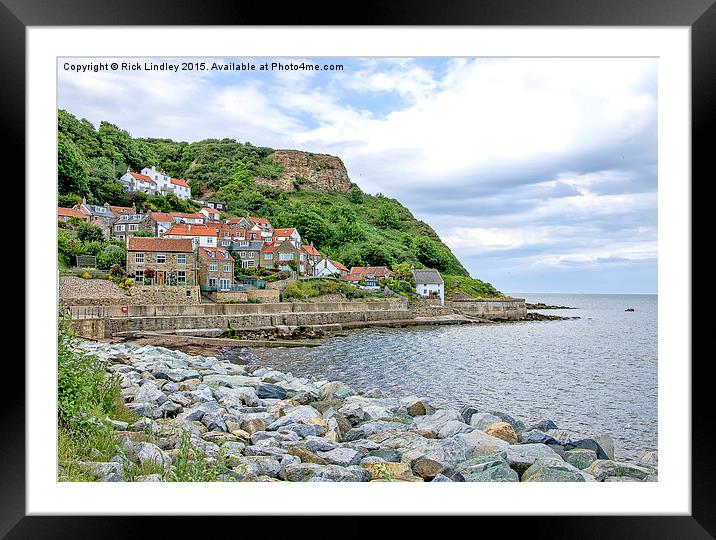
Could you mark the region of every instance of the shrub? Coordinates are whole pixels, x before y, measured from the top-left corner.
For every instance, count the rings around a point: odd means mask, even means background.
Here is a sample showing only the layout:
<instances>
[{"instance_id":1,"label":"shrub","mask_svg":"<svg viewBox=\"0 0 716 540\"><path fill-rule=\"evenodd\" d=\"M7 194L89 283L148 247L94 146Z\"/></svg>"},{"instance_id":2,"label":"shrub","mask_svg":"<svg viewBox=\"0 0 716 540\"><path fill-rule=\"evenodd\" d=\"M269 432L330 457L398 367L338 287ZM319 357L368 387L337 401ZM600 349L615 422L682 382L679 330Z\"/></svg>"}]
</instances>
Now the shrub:
<instances>
[{"instance_id":1,"label":"shrub","mask_svg":"<svg viewBox=\"0 0 716 540\"><path fill-rule=\"evenodd\" d=\"M71 321L64 319L61 323L58 332L58 419L61 427L74 432L90 432L97 429L100 424L97 419L114 412L118 407L117 397L120 393L120 383L118 378L106 372L104 363L93 355L87 355L76 349L76 340L69 326Z\"/></svg>"},{"instance_id":2,"label":"shrub","mask_svg":"<svg viewBox=\"0 0 716 540\"><path fill-rule=\"evenodd\" d=\"M108 244L97 254L97 264L99 269L106 269L115 266L119 266L125 264L126 250L124 247L113 244Z\"/></svg>"},{"instance_id":3,"label":"shrub","mask_svg":"<svg viewBox=\"0 0 716 540\"><path fill-rule=\"evenodd\" d=\"M76 228L76 234L78 239L83 243L96 241L97 242L102 242L104 238L101 229L91 224L86 222L81 222Z\"/></svg>"},{"instance_id":4,"label":"shrub","mask_svg":"<svg viewBox=\"0 0 716 540\"><path fill-rule=\"evenodd\" d=\"M82 275L81 277L85 279L92 279L92 275L85 271Z\"/></svg>"}]
</instances>

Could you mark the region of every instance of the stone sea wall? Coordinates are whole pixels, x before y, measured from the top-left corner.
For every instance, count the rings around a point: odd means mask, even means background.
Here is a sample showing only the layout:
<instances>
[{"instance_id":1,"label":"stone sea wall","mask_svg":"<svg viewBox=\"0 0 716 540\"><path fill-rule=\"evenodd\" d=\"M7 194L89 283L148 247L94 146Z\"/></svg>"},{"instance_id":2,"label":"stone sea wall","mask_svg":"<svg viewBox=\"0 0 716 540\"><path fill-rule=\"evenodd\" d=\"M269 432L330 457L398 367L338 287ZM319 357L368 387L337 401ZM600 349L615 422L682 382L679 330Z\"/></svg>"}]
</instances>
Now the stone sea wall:
<instances>
[{"instance_id":1,"label":"stone sea wall","mask_svg":"<svg viewBox=\"0 0 716 540\"><path fill-rule=\"evenodd\" d=\"M84 342L81 348L107 362L107 370L120 379L124 401L141 419L131 424L108 418L103 419L123 448L110 462L75 462L71 464L104 481L162 481L170 477L181 454L181 437L203 456L201 464L212 468L218 481L408 482L596 482L657 481L658 457L655 451L644 452L636 462L627 462L614 455L612 438L606 434L584 434L558 428L554 420L545 419L530 427L504 411L484 410L478 406L438 409L420 396L390 396L377 389L361 394L343 382L296 376L251 364L250 351L245 351L244 366L210 357L193 356L163 348L126 343L112 345ZM132 478L128 470L153 465L158 472ZM61 463L59 479L64 480L63 467Z\"/></svg>"},{"instance_id":2,"label":"stone sea wall","mask_svg":"<svg viewBox=\"0 0 716 540\"><path fill-rule=\"evenodd\" d=\"M467 300L457 300L446 302L446 306L450 307L459 311L464 314L493 320L520 320L526 318L527 312L524 299L506 299L494 300L471 299Z\"/></svg>"},{"instance_id":3,"label":"stone sea wall","mask_svg":"<svg viewBox=\"0 0 716 540\"><path fill-rule=\"evenodd\" d=\"M128 294L114 282L104 279L86 279L74 276L61 276L59 280L59 306L64 308L70 306L115 306L120 311L122 305L195 305L199 304L200 291L198 286L173 286L159 287L140 285L132 285Z\"/></svg>"}]
</instances>

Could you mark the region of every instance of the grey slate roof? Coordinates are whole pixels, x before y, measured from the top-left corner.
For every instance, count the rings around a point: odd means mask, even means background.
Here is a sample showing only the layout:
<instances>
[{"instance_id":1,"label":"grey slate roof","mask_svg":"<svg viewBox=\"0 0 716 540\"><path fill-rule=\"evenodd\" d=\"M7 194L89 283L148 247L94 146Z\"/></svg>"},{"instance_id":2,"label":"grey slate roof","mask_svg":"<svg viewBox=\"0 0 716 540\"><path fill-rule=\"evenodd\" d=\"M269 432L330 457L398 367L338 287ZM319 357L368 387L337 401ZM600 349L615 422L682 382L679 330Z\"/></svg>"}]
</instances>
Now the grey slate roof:
<instances>
[{"instance_id":1,"label":"grey slate roof","mask_svg":"<svg viewBox=\"0 0 716 540\"><path fill-rule=\"evenodd\" d=\"M443 284L444 282L438 271L433 269L417 269L413 270L413 274L417 283L436 284Z\"/></svg>"}]
</instances>

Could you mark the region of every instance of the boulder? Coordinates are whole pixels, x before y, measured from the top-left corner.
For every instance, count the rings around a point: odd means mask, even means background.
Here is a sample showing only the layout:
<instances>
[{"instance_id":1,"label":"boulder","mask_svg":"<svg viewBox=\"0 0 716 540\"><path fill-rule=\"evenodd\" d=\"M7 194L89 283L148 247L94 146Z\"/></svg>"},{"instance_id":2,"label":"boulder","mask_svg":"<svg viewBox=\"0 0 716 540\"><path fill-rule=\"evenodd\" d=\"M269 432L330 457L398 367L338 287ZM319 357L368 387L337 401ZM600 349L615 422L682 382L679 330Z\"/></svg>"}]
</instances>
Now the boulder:
<instances>
[{"instance_id":1,"label":"boulder","mask_svg":"<svg viewBox=\"0 0 716 540\"><path fill-rule=\"evenodd\" d=\"M141 442L135 446L135 455L138 462L142 465L149 463L168 469L171 463L169 456L166 453L153 443Z\"/></svg>"},{"instance_id":2,"label":"boulder","mask_svg":"<svg viewBox=\"0 0 716 540\"><path fill-rule=\"evenodd\" d=\"M456 421L463 424L463 419L457 410L444 409L442 410L438 410L430 415L420 416L415 418L415 424L418 430L419 429L430 431L436 434L450 421Z\"/></svg>"},{"instance_id":3,"label":"boulder","mask_svg":"<svg viewBox=\"0 0 716 540\"><path fill-rule=\"evenodd\" d=\"M350 396L355 395L355 391L344 383L337 381L324 384L319 391L320 400L337 400L341 401Z\"/></svg>"},{"instance_id":4,"label":"boulder","mask_svg":"<svg viewBox=\"0 0 716 540\"><path fill-rule=\"evenodd\" d=\"M538 430L542 432L546 432L552 429L558 429L557 425L550 419L543 419L531 425L525 430L527 431L534 430Z\"/></svg>"},{"instance_id":5,"label":"boulder","mask_svg":"<svg viewBox=\"0 0 716 540\"><path fill-rule=\"evenodd\" d=\"M322 437L308 436L303 444L308 450L312 452L329 451L337 447L335 443L326 439Z\"/></svg>"},{"instance_id":6,"label":"boulder","mask_svg":"<svg viewBox=\"0 0 716 540\"><path fill-rule=\"evenodd\" d=\"M618 462L611 460L598 459L583 471L595 477L595 480L602 481L606 478L612 476L621 476L633 478L639 480L646 480L650 474L651 471L646 468L624 462Z\"/></svg>"},{"instance_id":7,"label":"boulder","mask_svg":"<svg viewBox=\"0 0 716 540\"><path fill-rule=\"evenodd\" d=\"M251 435L257 432L266 430L266 424L264 420L259 418L255 418L243 422L240 427L241 429Z\"/></svg>"},{"instance_id":8,"label":"boulder","mask_svg":"<svg viewBox=\"0 0 716 540\"><path fill-rule=\"evenodd\" d=\"M561 457L552 449L546 445L542 444L518 444L514 445L509 445L506 449L506 459L508 464L519 473L523 472L537 460L547 458L563 461Z\"/></svg>"},{"instance_id":9,"label":"boulder","mask_svg":"<svg viewBox=\"0 0 716 540\"><path fill-rule=\"evenodd\" d=\"M276 478L281 470L280 461L272 457L260 456L244 456L242 457L237 457L232 464L234 471L252 474L259 476L267 476L272 478Z\"/></svg>"},{"instance_id":10,"label":"boulder","mask_svg":"<svg viewBox=\"0 0 716 540\"><path fill-rule=\"evenodd\" d=\"M549 435L538 429L531 429L531 430L523 432L520 437L521 437L521 442L525 444L536 444L538 443L550 445L559 445L558 441L553 437Z\"/></svg>"},{"instance_id":11,"label":"boulder","mask_svg":"<svg viewBox=\"0 0 716 540\"><path fill-rule=\"evenodd\" d=\"M168 399L164 393L152 382L147 382L139 388L134 397L134 403L146 403L157 406L161 405Z\"/></svg>"},{"instance_id":12,"label":"boulder","mask_svg":"<svg viewBox=\"0 0 716 540\"><path fill-rule=\"evenodd\" d=\"M204 425L210 430L216 430L227 431L227 428L222 416L219 412L213 412L213 411L203 415L200 421Z\"/></svg>"},{"instance_id":13,"label":"boulder","mask_svg":"<svg viewBox=\"0 0 716 540\"><path fill-rule=\"evenodd\" d=\"M323 465L325 465L329 462L325 459L303 447L297 445L293 445L288 450L288 454L299 457L302 463L313 463Z\"/></svg>"},{"instance_id":14,"label":"boulder","mask_svg":"<svg viewBox=\"0 0 716 540\"><path fill-rule=\"evenodd\" d=\"M571 450L565 451L563 457L566 462L581 470L588 468L593 462L597 460L597 455L594 450L577 448Z\"/></svg>"},{"instance_id":15,"label":"boulder","mask_svg":"<svg viewBox=\"0 0 716 540\"><path fill-rule=\"evenodd\" d=\"M358 466L343 467L336 465L321 465L313 463L303 463L286 466L284 476L287 481L299 482L304 481L324 481L347 482L368 482L372 477L371 473L365 468Z\"/></svg>"},{"instance_id":16,"label":"boulder","mask_svg":"<svg viewBox=\"0 0 716 540\"><path fill-rule=\"evenodd\" d=\"M468 405L461 408L460 413L465 423L471 424L471 420L473 415L479 412L477 408Z\"/></svg>"},{"instance_id":17,"label":"boulder","mask_svg":"<svg viewBox=\"0 0 716 540\"><path fill-rule=\"evenodd\" d=\"M519 434L525 431L525 427L524 423L508 414L500 411L488 411L493 415L498 417L502 421L507 423L511 425L517 434Z\"/></svg>"},{"instance_id":18,"label":"boulder","mask_svg":"<svg viewBox=\"0 0 716 540\"><path fill-rule=\"evenodd\" d=\"M377 449L369 451L368 456L377 457L387 462L401 462L401 453L399 450L387 449Z\"/></svg>"},{"instance_id":19,"label":"boulder","mask_svg":"<svg viewBox=\"0 0 716 540\"><path fill-rule=\"evenodd\" d=\"M521 478L521 482L584 482L585 478L576 468L564 462L560 464L551 460L539 460L526 469Z\"/></svg>"},{"instance_id":20,"label":"boulder","mask_svg":"<svg viewBox=\"0 0 716 540\"><path fill-rule=\"evenodd\" d=\"M351 448L342 448L338 447L331 450L322 452L320 450L317 454L331 464L339 465L345 467L359 464L362 457L363 457L361 453Z\"/></svg>"},{"instance_id":21,"label":"boulder","mask_svg":"<svg viewBox=\"0 0 716 540\"><path fill-rule=\"evenodd\" d=\"M566 450L577 448L581 448L594 450L597 454L598 458L604 460L614 460L614 446L612 438L608 435L602 434L591 436L572 431L566 430L553 429L545 432L551 436Z\"/></svg>"},{"instance_id":22,"label":"boulder","mask_svg":"<svg viewBox=\"0 0 716 540\"><path fill-rule=\"evenodd\" d=\"M260 382L258 385L256 392L258 398L263 399L269 398L270 399L277 399L282 400L287 397L287 390L280 386L273 384Z\"/></svg>"},{"instance_id":23,"label":"boulder","mask_svg":"<svg viewBox=\"0 0 716 540\"><path fill-rule=\"evenodd\" d=\"M401 481L415 481L414 476L409 465L404 463L395 463L391 462L377 463L366 463L361 466L370 472L372 480Z\"/></svg>"},{"instance_id":24,"label":"boulder","mask_svg":"<svg viewBox=\"0 0 716 540\"><path fill-rule=\"evenodd\" d=\"M362 423L353 428L344 436L343 440L350 441L366 438L376 433L389 430L396 430L400 431L409 429L410 425L402 423L379 420L375 420Z\"/></svg>"},{"instance_id":25,"label":"boulder","mask_svg":"<svg viewBox=\"0 0 716 540\"><path fill-rule=\"evenodd\" d=\"M652 450L642 452L637 459L637 465L644 467L658 468L658 452Z\"/></svg>"},{"instance_id":26,"label":"boulder","mask_svg":"<svg viewBox=\"0 0 716 540\"><path fill-rule=\"evenodd\" d=\"M465 433L470 432L474 430L474 428L463 422L458 420L450 420L443 425L437 433L438 438L446 438L451 437L460 433Z\"/></svg>"},{"instance_id":27,"label":"boulder","mask_svg":"<svg viewBox=\"0 0 716 540\"><path fill-rule=\"evenodd\" d=\"M409 415L413 417L418 416L427 415L427 408L425 404L420 400L416 400L411 402L406 405L406 410Z\"/></svg>"},{"instance_id":28,"label":"boulder","mask_svg":"<svg viewBox=\"0 0 716 540\"><path fill-rule=\"evenodd\" d=\"M285 415L279 418L267 426L267 430L275 430L280 429L284 426L294 423L304 423L315 422L322 419L320 413L310 405L299 405L285 412Z\"/></svg>"},{"instance_id":29,"label":"boulder","mask_svg":"<svg viewBox=\"0 0 716 540\"><path fill-rule=\"evenodd\" d=\"M431 481L432 482L451 482L454 480L452 480L448 477L441 474L436 475Z\"/></svg>"},{"instance_id":30,"label":"boulder","mask_svg":"<svg viewBox=\"0 0 716 540\"><path fill-rule=\"evenodd\" d=\"M508 422L498 422L489 426L484 430L487 434L505 441L511 444L517 444L519 441L514 429Z\"/></svg>"},{"instance_id":31,"label":"boulder","mask_svg":"<svg viewBox=\"0 0 716 540\"><path fill-rule=\"evenodd\" d=\"M469 417L471 418L470 425L475 428L484 430L487 427L496 423L501 422L500 418L492 414L484 412L475 412Z\"/></svg>"},{"instance_id":32,"label":"boulder","mask_svg":"<svg viewBox=\"0 0 716 540\"><path fill-rule=\"evenodd\" d=\"M505 462L499 462L493 466L485 468L484 470L477 472L472 472L468 474L462 473L465 482L519 482L519 475Z\"/></svg>"},{"instance_id":33,"label":"boulder","mask_svg":"<svg viewBox=\"0 0 716 540\"><path fill-rule=\"evenodd\" d=\"M447 469L446 465L437 461L424 457L420 457L412 462L412 470L414 474L426 480L431 480L436 476L442 473Z\"/></svg>"}]
</instances>

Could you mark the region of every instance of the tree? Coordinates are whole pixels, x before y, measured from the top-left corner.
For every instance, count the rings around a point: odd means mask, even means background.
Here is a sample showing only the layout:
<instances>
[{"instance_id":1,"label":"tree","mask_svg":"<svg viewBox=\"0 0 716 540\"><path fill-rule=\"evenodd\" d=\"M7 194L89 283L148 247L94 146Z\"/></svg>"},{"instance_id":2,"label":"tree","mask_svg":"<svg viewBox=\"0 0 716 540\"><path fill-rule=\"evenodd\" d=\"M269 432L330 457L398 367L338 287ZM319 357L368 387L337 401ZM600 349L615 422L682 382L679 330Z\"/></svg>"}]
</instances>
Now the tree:
<instances>
[{"instance_id":1,"label":"tree","mask_svg":"<svg viewBox=\"0 0 716 540\"><path fill-rule=\"evenodd\" d=\"M78 240L84 243L93 242L101 242L104 240L103 235L101 229L92 224L85 222L81 222L75 230L76 234Z\"/></svg>"},{"instance_id":2,"label":"tree","mask_svg":"<svg viewBox=\"0 0 716 540\"><path fill-rule=\"evenodd\" d=\"M351 189L348 197L350 202L354 204L362 204L363 200L363 193L359 187L354 185Z\"/></svg>"},{"instance_id":3,"label":"tree","mask_svg":"<svg viewBox=\"0 0 716 540\"><path fill-rule=\"evenodd\" d=\"M64 195L72 193L81 195L85 195L89 193L89 187L87 177L87 171L84 164L84 160L81 154L71 140L60 133L58 137L58 189L59 193Z\"/></svg>"},{"instance_id":4,"label":"tree","mask_svg":"<svg viewBox=\"0 0 716 540\"><path fill-rule=\"evenodd\" d=\"M399 281L406 281L414 286L415 282L414 277L410 263L405 262L401 263L393 264L392 269L395 279Z\"/></svg>"},{"instance_id":5,"label":"tree","mask_svg":"<svg viewBox=\"0 0 716 540\"><path fill-rule=\"evenodd\" d=\"M386 202L381 204L378 210L378 214L376 219L376 223L379 227L389 229L400 229L400 219L399 219L395 209L391 204Z\"/></svg>"},{"instance_id":6,"label":"tree","mask_svg":"<svg viewBox=\"0 0 716 540\"><path fill-rule=\"evenodd\" d=\"M389 253L380 244L370 243L363 248L363 254L365 261L368 266L388 266L392 264L392 259Z\"/></svg>"},{"instance_id":7,"label":"tree","mask_svg":"<svg viewBox=\"0 0 716 540\"><path fill-rule=\"evenodd\" d=\"M109 244L100 251L97 255L97 266L101 269L109 269L115 265L124 266L126 257L126 249L116 244Z\"/></svg>"}]
</instances>

